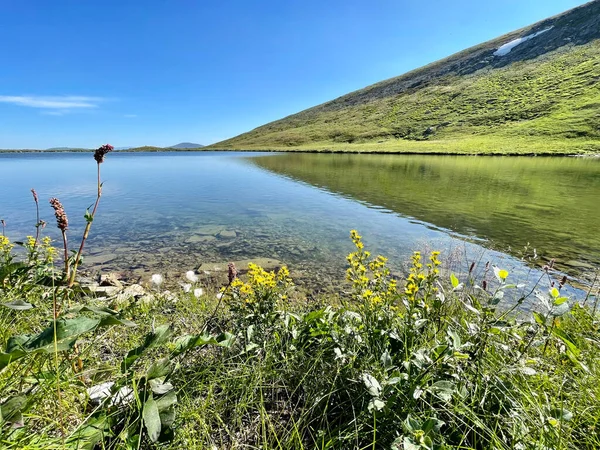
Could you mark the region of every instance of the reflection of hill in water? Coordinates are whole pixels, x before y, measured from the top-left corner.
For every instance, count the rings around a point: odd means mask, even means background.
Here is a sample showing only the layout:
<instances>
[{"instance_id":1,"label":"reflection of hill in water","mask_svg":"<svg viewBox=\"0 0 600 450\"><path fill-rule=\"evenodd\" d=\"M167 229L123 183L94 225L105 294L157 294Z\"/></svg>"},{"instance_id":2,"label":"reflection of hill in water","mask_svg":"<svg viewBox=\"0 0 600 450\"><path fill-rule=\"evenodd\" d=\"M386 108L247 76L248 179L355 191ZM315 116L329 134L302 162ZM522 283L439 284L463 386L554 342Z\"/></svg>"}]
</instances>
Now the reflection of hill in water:
<instances>
[{"instance_id":1,"label":"reflection of hill in water","mask_svg":"<svg viewBox=\"0 0 600 450\"><path fill-rule=\"evenodd\" d=\"M357 200L462 233L491 240L500 248L516 254L527 244L545 258L556 257L563 267L575 273L592 268L588 265L600 265L600 160L576 158L545 158L471 157L404 155L287 154L250 158L259 166L270 171L302 181Z\"/></svg>"}]
</instances>

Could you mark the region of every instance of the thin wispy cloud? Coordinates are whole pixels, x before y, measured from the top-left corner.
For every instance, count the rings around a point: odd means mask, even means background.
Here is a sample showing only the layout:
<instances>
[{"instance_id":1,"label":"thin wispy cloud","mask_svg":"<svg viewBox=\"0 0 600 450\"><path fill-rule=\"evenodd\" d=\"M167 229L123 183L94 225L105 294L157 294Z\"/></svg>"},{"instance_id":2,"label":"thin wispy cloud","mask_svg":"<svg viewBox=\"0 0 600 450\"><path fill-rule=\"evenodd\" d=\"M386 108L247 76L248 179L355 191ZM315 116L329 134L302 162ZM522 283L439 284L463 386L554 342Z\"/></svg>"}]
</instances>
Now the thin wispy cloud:
<instances>
[{"instance_id":1,"label":"thin wispy cloud","mask_svg":"<svg viewBox=\"0 0 600 450\"><path fill-rule=\"evenodd\" d=\"M86 109L97 108L99 104L106 100L100 97L78 96L10 96L0 95L0 103L7 103L20 106L45 109L58 110Z\"/></svg>"}]
</instances>

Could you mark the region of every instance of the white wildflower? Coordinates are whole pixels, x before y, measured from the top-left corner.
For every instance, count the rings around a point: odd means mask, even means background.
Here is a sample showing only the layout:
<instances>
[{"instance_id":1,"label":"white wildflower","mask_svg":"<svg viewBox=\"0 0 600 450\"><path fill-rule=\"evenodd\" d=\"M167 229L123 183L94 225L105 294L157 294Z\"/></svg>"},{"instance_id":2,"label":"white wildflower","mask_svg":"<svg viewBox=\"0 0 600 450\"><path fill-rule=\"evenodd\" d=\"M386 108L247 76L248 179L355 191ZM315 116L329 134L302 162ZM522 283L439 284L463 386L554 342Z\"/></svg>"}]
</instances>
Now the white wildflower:
<instances>
[{"instance_id":1,"label":"white wildflower","mask_svg":"<svg viewBox=\"0 0 600 450\"><path fill-rule=\"evenodd\" d=\"M151 278L151 282L158 287L162 284L164 280L162 275L160 274L153 274Z\"/></svg>"},{"instance_id":2,"label":"white wildflower","mask_svg":"<svg viewBox=\"0 0 600 450\"><path fill-rule=\"evenodd\" d=\"M183 290L185 293L189 293L191 290L192 285L190 284L183 284Z\"/></svg>"},{"instance_id":3,"label":"white wildflower","mask_svg":"<svg viewBox=\"0 0 600 450\"><path fill-rule=\"evenodd\" d=\"M193 283L195 283L198 281L198 277L193 270L189 270L191 271L187 271L185 275L186 275L187 280L188 280Z\"/></svg>"},{"instance_id":4,"label":"white wildflower","mask_svg":"<svg viewBox=\"0 0 600 450\"><path fill-rule=\"evenodd\" d=\"M195 288L193 292L194 296L197 298L201 297L204 293L203 289L201 288Z\"/></svg>"},{"instance_id":5,"label":"white wildflower","mask_svg":"<svg viewBox=\"0 0 600 450\"><path fill-rule=\"evenodd\" d=\"M223 296L223 294L224 293L220 292L216 294L216 298L220 300Z\"/></svg>"}]
</instances>

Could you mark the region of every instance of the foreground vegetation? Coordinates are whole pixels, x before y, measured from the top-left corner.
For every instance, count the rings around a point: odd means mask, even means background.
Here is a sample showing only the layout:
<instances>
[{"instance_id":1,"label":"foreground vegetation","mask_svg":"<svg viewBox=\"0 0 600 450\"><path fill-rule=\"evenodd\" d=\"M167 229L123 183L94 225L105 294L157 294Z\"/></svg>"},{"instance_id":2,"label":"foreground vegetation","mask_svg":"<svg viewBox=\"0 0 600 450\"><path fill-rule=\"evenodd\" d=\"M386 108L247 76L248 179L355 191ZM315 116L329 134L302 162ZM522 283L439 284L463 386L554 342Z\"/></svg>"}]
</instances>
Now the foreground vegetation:
<instances>
[{"instance_id":1,"label":"foreground vegetation","mask_svg":"<svg viewBox=\"0 0 600 450\"><path fill-rule=\"evenodd\" d=\"M77 252L68 253L68 217L58 198L50 199L63 240L64 260L54 265L59 252L41 232L46 224L37 214L36 233L22 243L11 243L3 234L0 238L0 447L10 449L262 448L267 449L569 449L596 448L600 445L599 324L593 287L584 299L569 298L560 293L567 279L555 280L552 263L544 268L535 286L514 285L507 271L485 264L472 264L465 274L445 274L439 252L413 254L409 270L401 279L391 275L384 257L369 254L356 230L350 233L355 250L347 256L348 289L328 298L316 298L294 285L286 266L270 273L251 263L244 274L230 264L227 279L220 285L207 285L194 270L181 275L181 285L165 286L161 274L152 275L150 287L135 285L121 291L103 290L77 276L79 262L103 192L99 169L111 147L103 146L93 154L98 166L98 194L92 210L85 213L87 225ZM102 284L115 285L115 278L105 277Z\"/></svg>"}]
</instances>

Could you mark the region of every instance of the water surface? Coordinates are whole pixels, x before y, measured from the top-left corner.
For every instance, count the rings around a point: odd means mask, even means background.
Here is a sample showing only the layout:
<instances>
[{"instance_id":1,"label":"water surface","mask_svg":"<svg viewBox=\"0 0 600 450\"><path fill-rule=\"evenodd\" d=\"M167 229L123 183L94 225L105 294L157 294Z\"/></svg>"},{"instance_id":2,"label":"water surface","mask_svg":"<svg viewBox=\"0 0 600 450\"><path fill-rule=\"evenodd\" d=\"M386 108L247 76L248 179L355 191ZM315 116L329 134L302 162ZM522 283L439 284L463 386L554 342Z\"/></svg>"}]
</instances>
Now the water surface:
<instances>
[{"instance_id":1,"label":"water surface","mask_svg":"<svg viewBox=\"0 0 600 450\"><path fill-rule=\"evenodd\" d=\"M543 258L556 257L575 276L600 262L599 210L600 188L600 161L569 158L496 158L390 155L255 154L206 152L186 153L110 153L102 167L103 195L86 253L86 269L126 270L144 277L153 272L177 274L213 262L271 257L288 264L298 279L325 288L344 274L346 254L353 249L348 237L349 229L359 229L370 249L389 257L398 272L413 250L441 249L446 256L461 255L453 260L464 268L473 260L492 260L522 278L535 277L535 273L516 256L527 241ZM7 234L14 240L34 233L35 212L29 189L36 188L42 200L42 218L49 223L46 233L59 238L47 200L53 196L60 197L69 216L71 241L75 242L86 225L82 215L95 199L95 164L90 154L55 153L51 154L0 154L3 178L0 194L0 217L7 221ZM503 251L486 250L495 246Z\"/></svg>"}]
</instances>

